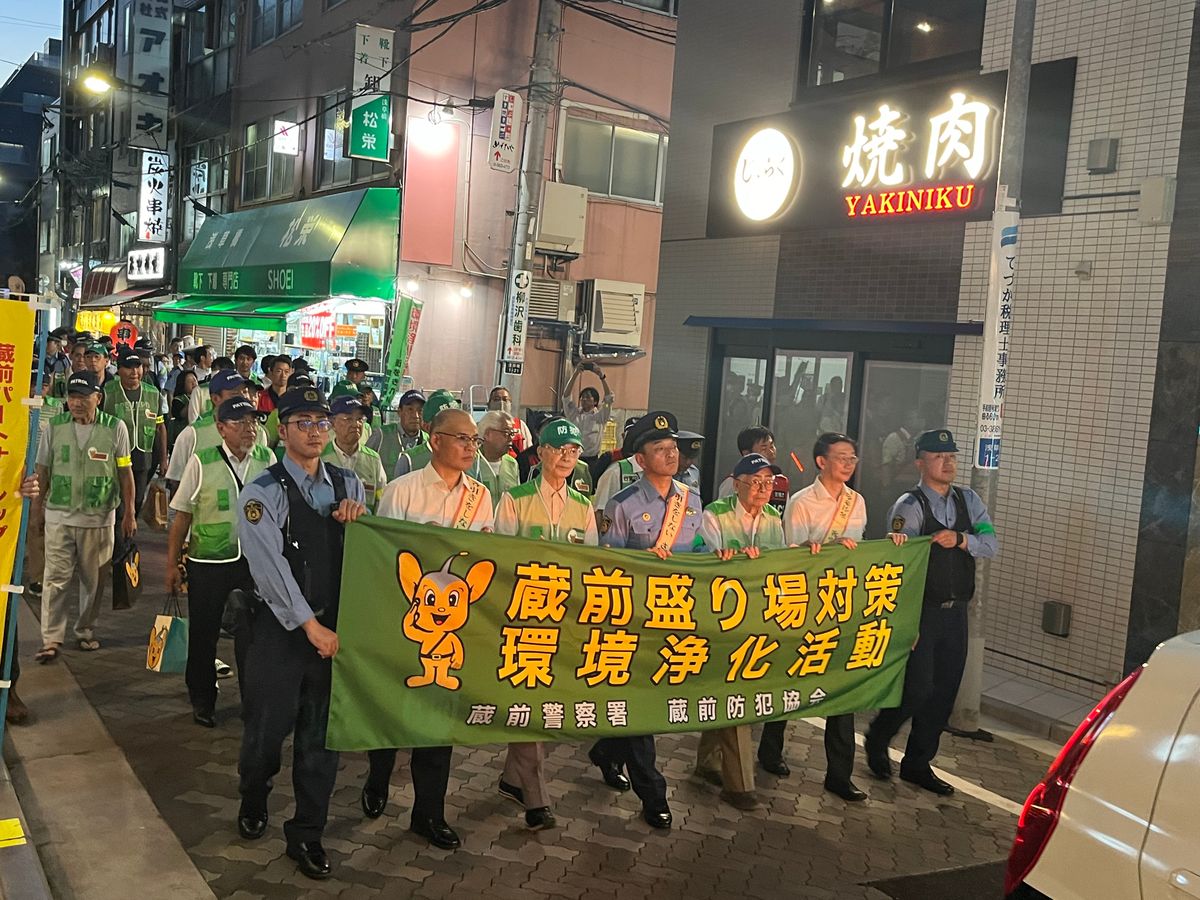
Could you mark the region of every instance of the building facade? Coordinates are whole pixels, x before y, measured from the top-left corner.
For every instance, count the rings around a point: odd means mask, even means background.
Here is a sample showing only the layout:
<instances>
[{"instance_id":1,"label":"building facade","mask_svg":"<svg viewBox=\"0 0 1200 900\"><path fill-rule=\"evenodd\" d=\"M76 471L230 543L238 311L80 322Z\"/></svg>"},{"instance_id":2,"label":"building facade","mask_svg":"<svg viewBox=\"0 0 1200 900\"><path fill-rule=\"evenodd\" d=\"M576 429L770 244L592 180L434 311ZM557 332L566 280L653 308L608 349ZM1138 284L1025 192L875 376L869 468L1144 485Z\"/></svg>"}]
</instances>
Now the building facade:
<instances>
[{"instance_id":1,"label":"building facade","mask_svg":"<svg viewBox=\"0 0 1200 900\"><path fill-rule=\"evenodd\" d=\"M811 479L811 444L818 430L846 430L861 443L859 483L871 512L869 537L884 533L889 503L913 482L911 439L924 428L948 425L960 439L960 478L966 482L974 453L998 147L1014 2L887 0L849 4L761 2L753 15L732 16L720 0L694 0L680 12L673 99L672 163L667 175L650 400L703 425L711 440L705 468L713 485L732 464L736 431L759 420L774 428L784 456L793 450L810 472L790 471L794 483ZM1075 693L1100 695L1167 636L1200 623L1194 600L1196 517L1191 514L1196 456L1196 312L1184 296L1194 282L1194 230L1200 222L1185 172L1195 157L1200 89L1193 2L1180 0L1143 4L1066 0L1038 7L1017 274L1006 363L991 395L1004 404L1004 441L995 517L1004 549L992 566L986 609L987 664ZM1069 634L1051 634L1042 628L1047 600L1071 606ZM756 145L748 140L769 129L783 142Z\"/></svg>"}]
</instances>

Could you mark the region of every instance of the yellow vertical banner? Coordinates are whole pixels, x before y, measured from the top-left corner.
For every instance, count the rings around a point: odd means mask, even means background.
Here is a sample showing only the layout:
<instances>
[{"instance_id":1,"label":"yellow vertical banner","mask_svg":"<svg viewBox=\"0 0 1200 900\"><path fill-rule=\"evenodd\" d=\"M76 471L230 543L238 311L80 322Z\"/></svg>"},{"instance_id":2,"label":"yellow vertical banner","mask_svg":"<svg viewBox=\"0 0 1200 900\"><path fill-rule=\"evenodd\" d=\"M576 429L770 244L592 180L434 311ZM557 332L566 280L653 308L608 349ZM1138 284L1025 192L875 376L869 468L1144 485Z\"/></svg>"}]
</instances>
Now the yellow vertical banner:
<instances>
[{"instance_id":1,"label":"yellow vertical banner","mask_svg":"<svg viewBox=\"0 0 1200 900\"><path fill-rule=\"evenodd\" d=\"M21 401L29 396L33 359L35 312L26 302L0 299L0 584L11 582L19 538L22 504L19 488L24 472L29 433L29 408ZM0 604L0 651L5 645L3 639L6 634L9 594L3 594Z\"/></svg>"}]
</instances>

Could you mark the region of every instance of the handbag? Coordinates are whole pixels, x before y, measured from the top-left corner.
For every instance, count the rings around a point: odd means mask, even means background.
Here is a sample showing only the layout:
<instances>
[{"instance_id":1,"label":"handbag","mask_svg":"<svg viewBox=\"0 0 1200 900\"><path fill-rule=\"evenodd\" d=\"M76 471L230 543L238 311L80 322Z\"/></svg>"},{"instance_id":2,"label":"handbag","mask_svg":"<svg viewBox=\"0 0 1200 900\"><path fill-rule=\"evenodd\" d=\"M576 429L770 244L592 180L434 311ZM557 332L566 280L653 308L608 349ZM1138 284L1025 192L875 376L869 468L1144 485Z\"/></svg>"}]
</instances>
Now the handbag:
<instances>
[{"instance_id":1,"label":"handbag","mask_svg":"<svg viewBox=\"0 0 1200 900\"><path fill-rule=\"evenodd\" d=\"M188 619L182 616L177 594L172 592L164 605L163 611L156 618L151 630L147 649L146 666L148 670L163 673L182 673L186 669L188 650Z\"/></svg>"},{"instance_id":2,"label":"handbag","mask_svg":"<svg viewBox=\"0 0 1200 900\"><path fill-rule=\"evenodd\" d=\"M145 501L141 510L142 517L147 526L157 529L166 529L168 522L168 511L169 499L167 491L161 478L155 478L149 484Z\"/></svg>"},{"instance_id":3,"label":"handbag","mask_svg":"<svg viewBox=\"0 0 1200 900\"><path fill-rule=\"evenodd\" d=\"M140 577L140 554L136 543L130 540L121 557L112 559L112 609L117 610L125 610L133 608L141 594L142 587Z\"/></svg>"}]
</instances>

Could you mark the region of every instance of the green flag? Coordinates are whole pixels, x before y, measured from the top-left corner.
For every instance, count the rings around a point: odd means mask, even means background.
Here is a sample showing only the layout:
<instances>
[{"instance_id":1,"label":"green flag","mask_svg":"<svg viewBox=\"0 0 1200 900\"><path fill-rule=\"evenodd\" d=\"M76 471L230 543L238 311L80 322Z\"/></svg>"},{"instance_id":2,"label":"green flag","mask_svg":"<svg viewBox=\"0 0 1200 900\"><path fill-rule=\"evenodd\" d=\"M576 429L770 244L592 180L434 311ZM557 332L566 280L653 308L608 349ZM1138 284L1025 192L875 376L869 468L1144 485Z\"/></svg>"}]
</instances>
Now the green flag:
<instances>
[{"instance_id":1,"label":"green flag","mask_svg":"<svg viewBox=\"0 0 1200 900\"><path fill-rule=\"evenodd\" d=\"M854 552L832 545L814 557L807 547L764 552L757 561L741 555L725 563L710 554L677 554L664 561L645 551L615 550L481 534L368 517L348 527L327 745L340 750L596 738L700 730L785 717L824 716L899 704L908 654L917 636L929 549L924 537L896 547L889 541L862 542Z\"/></svg>"}]
</instances>

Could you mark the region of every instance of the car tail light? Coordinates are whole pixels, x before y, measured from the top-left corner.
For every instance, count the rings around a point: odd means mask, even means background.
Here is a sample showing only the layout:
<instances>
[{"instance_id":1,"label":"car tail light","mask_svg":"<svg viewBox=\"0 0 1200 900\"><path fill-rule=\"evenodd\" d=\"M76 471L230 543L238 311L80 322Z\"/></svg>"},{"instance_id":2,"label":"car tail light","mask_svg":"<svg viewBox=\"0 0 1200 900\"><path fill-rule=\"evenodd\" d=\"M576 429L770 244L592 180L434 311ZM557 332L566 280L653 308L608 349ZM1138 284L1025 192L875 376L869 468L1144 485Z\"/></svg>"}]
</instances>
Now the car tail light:
<instances>
[{"instance_id":1,"label":"car tail light","mask_svg":"<svg viewBox=\"0 0 1200 900\"><path fill-rule=\"evenodd\" d=\"M1018 822L1016 836L1008 861L1005 880L1005 896L1019 887L1037 862L1056 825L1071 782L1092 745L1140 675L1144 667L1138 667L1108 693L1084 719L1060 751L1041 782L1032 790L1025 803Z\"/></svg>"}]
</instances>

